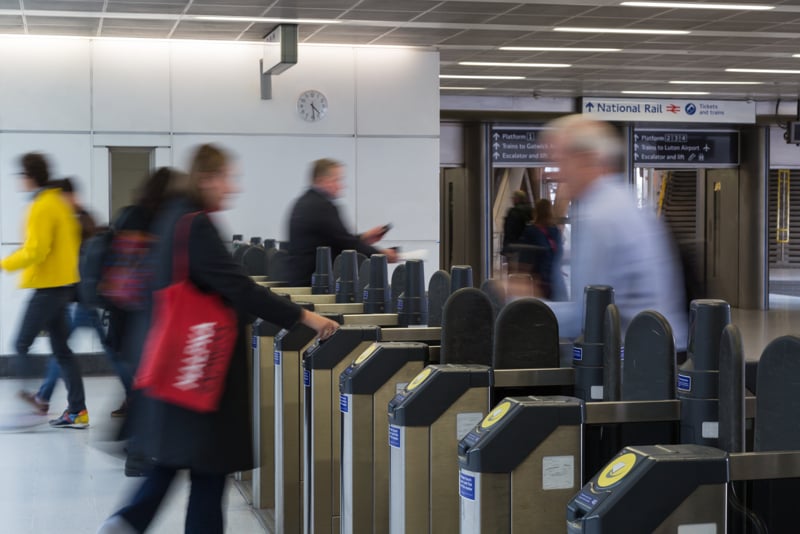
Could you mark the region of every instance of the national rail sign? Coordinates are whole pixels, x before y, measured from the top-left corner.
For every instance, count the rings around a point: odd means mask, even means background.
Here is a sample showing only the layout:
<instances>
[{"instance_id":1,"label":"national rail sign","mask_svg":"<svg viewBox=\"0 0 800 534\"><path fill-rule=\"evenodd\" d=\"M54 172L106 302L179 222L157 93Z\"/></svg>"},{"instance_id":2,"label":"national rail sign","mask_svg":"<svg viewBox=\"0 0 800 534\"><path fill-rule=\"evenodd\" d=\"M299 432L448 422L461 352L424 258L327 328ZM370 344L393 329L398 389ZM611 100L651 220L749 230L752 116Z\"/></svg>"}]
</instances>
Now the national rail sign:
<instances>
[{"instance_id":1,"label":"national rail sign","mask_svg":"<svg viewBox=\"0 0 800 534\"><path fill-rule=\"evenodd\" d=\"M696 168L722 166L737 166L739 162L739 131L711 130L634 129L633 140L633 166L642 167L669 168L691 167Z\"/></svg>"},{"instance_id":2,"label":"national rail sign","mask_svg":"<svg viewBox=\"0 0 800 534\"><path fill-rule=\"evenodd\" d=\"M582 114L599 120L637 122L658 122L705 123L729 123L754 124L756 117L755 102L737 101L658 99L633 99L593 98L587 97L582 99L581 110Z\"/></svg>"},{"instance_id":3,"label":"national rail sign","mask_svg":"<svg viewBox=\"0 0 800 534\"><path fill-rule=\"evenodd\" d=\"M490 134L489 153L492 164L503 167L535 166L550 165L548 145L541 141L542 128L526 127L493 127Z\"/></svg>"}]
</instances>

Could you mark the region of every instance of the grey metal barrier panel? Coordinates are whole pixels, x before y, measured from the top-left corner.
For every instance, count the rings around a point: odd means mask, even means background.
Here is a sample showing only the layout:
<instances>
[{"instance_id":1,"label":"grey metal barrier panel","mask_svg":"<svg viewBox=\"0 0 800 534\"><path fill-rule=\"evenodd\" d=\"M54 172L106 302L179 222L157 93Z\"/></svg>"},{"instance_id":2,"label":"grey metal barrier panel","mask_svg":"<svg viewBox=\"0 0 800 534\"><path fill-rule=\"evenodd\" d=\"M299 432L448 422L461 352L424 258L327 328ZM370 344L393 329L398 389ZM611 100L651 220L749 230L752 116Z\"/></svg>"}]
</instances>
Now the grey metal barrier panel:
<instances>
[{"instance_id":1,"label":"grey metal barrier panel","mask_svg":"<svg viewBox=\"0 0 800 534\"><path fill-rule=\"evenodd\" d=\"M441 326L442 322L442 318L443 308L450 294L451 281L450 274L442 270L438 270L432 276L429 282L428 289L428 326Z\"/></svg>"},{"instance_id":2,"label":"grey metal barrier panel","mask_svg":"<svg viewBox=\"0 0 800 534\"><path fill-rule=\"evenodd\" d=\"M491 365L493 345L494 313L492 305L488 297L480 290L473 288L462 288L452 294L445 304L443 311L441 351L441 363L447 363Z\"/></svg>"},{"instance_id":3,"label":"grey metal barrier panel","mask_svg":"<svg viewBox=\"0 0 800 534\"><path fill-rule=\"evenodd\" d=\"M495 322L494 346L492 363L495 369L533 368L552 368L559 367L559 345L558 322L551 309L543 302L534 298L525 298L508 303L501 311Z\"/></svg>"}]
</instances>

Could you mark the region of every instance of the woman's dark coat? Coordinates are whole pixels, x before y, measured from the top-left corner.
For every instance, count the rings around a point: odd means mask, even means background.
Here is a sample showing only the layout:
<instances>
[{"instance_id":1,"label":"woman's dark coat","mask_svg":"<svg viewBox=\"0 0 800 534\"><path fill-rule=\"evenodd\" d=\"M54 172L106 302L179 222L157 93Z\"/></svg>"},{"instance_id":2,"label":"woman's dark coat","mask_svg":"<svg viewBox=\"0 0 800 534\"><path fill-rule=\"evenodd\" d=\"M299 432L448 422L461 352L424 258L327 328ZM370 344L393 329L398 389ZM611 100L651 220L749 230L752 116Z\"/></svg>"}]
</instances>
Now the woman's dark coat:
<instances>
[{"instance_id":1,"label":"woman's dark coat","mask_svg":"<svg viewBox=\"0 0 800 534\"><path fill-rule=\"evenodd\" d=\"M202 213L194 217L188 240L189 262L189 277L200 290L217 293L239 313L239 332L219 410L209 414L201 414L149 398L144 394L138 395L133 407L134 429L133 449L160 465L190 469L204 473L226 473L253 468L251 403L249 397L250 381L247 364L249 342L244 336L246 319L250 314L288 328L300 319L301 308L255 284L233 260L208 216ZM153 286L154 290L165 288L172 282L172 268L176 227L182 216L198 210L189 200L181 198L170 202L156 221L154 231L158 239L153 255L155 273ZM151 319L152 308L148 305L148 310L139 314L131 333L132 350L141 352Z\"/></svg>"}]
</instances>

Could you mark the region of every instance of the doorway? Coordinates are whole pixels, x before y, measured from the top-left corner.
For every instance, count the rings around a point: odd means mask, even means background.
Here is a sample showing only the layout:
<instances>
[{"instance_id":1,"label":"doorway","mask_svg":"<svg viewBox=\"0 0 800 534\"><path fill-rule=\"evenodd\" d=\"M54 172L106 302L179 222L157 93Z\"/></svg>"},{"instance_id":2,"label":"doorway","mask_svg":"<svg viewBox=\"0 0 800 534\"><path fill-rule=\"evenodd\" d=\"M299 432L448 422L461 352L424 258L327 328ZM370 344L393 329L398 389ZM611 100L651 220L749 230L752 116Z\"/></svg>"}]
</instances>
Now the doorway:
<instances>
[{"instance_id":1,"label":"doorway","mask_svg":"<svg viewBox=\"0 0 800 534\"><path fill-rule=\"evenodd\" d=\"M110 202L109 209L110 221L120 209L131 204L134 200L138 189L154 167L154 162L155 147L109 147L109 182L110 186L109 197Z\"/></svg>"}]
</instances>

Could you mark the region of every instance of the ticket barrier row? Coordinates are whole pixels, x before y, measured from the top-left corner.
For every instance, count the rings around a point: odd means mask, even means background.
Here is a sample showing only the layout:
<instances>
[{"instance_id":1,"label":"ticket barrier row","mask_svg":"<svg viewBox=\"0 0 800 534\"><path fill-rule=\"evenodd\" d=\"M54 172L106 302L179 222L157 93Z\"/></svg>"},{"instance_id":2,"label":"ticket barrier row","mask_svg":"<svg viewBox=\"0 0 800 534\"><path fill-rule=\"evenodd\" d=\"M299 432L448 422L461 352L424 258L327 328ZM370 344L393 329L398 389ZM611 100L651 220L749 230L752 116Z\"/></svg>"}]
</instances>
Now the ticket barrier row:
<instances>
[{"instance_id":1,"label":"ticket barrier row","mask_svg":"<svg viewBox=\"0 0 800 534\"><path fill-rule=\"evenodd\" d=\"M583 443L586 429L593 426L647 422L676 422L681 420L681 402L677 400L645 401L588 402L572 397L512 397L504 400L459 443L460 533L467 534L486 532L509 533L525 531L527 525L535 524L545 532L563 532L565 507L582 484L584 467ZM745 414L752 419L755 412L755 397L747 397ZM620 476L616 471L609 476Z\"/></svg>"},{"instance_id":2,"label":"ticket barrier row","mask_svg":"<svg viewBox=\"0 0 800 534\"><path fill-rule=\"evenodd\" d=\"M797 399L796 385L800 377L800 337L784 336L773 341L765 349L758 362L757 390L759 394L754 423L754 452L745 452L745 415L749 415L745 399L744 374L745 365L741 339L735 327L729 326L724 331L719 385L725 396L719 410L720 422L719 449L695 444L671 446L626 447L574 496L567 506L566 524L569 534L604 534L622 532L653 532L657 534L788 533L798 531L795 502L800 471L800 430L794 422L800 417L800 403Z\"/></svg>"}]
</instances>

